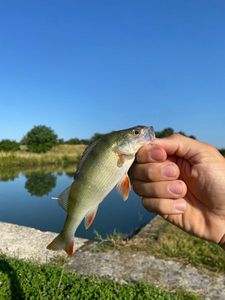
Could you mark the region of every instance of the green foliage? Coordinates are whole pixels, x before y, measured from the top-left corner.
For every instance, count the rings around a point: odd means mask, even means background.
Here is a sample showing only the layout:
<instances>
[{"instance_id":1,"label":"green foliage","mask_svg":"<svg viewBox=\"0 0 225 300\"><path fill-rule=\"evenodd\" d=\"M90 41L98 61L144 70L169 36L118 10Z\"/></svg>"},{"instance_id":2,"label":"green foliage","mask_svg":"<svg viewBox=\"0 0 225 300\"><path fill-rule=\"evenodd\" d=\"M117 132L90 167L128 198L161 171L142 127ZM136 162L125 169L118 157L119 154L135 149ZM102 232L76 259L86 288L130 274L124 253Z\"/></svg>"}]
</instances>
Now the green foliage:
<instances>
[{"instance_id":1,"label":"green foliage","mask_svg":"<svg viewBox=\"0 0 225 300\"><path fill-rule=\"evenodd\" d=\"M56 181L57 179L55 175L50 173L45 174L41 173L33 173L29 175L28 174L27 179L25 186L26 190L32 195L38 196L41 197L44 195L46 195L52 191L52 190L56 185Z\"/></svg>"},{"instance_id":2,"label":"green foliage","mask_svg":"<svg viewBox=\"0 0 225 300\"><path fill-rule=\"evenodd\" d=\"M65 142L63 138L59 138L58 141L59 146L60 145L65 144Z\"/></svg>"},{"instance_id":3,"label":"green foliage","mask_svg":"<svg viewBox=\"0 0 225 300\"><path fill-rule=\"evenodd\" d=\"M0 141L0 151L5 151L7 152L12 151L16 151L20 149L19 145L16 141L7 139L4 139Z\"/></svg>"},{"instance_id":4,"label":"green foliage","mask_svg":"<svg viewBox=\"0 0 225 300\"><path fill-rule=\"evenodd\" d=\"M96 133L91 137L90 142L90 143L95 141L102 137L104 134L98 133Z\"/></svg>"},{"instance_id":5,"label":"green foliage","mask_svg":"<svg viewBox=\"0 0 225 300\"><path fill-rule=\"evenodd\" d=\"M174 134L174 130L171 128L165 128L164 130L160 131L156 131L155 134L157 138L167 137L173 134Z\"/></svg>"},{"instance_id":6,"label":"green foliage","mask_svg":"<svg viewBox=\"0 0 225 300\"><path fill-rule=\"evenodd\" d=\"M42 125L41 125L33 127L27 134L26 137L26 142L28 151L33 152L39 153L43 152L44 153L50 150L53 146L57 144L57 136L54 131L50 128L46 126Z\"/></svg>"},{"instance_id":7,"label":"green foliage","mask_svg":"<svg viewBox=\"0 0 225 300\"><path fill-rule=\"evenodd\" d=\"M68 140L64 143L66 144L73 145L88 145L91 141L91 139L82 139L76 138L72 138Z\"/></svg>"},{"instance_id":8,"label":"green foliage","mask_svg":"<svg viewBox=\"0 0 225 300\"><path fill-rule=\"evenodd\" d=\"M166 128L161 131L156 131L155 134L157 138L161 138L170 136L176 132L173 131L175 130L169 127L167 128ZM193 135L188 135L182 131L179 131L178 133L184 136L191 137L189 138L195 139L197 138Z\"/></svg>"},{"instance_id":9,"label":"green foliage","mask_svg":"<svg viewBox=\"0 0 225 300\"><path fill-rule=\"evenodd\" d=\"M142 283L129 283L125 285L122 285L114 281L99 278L92 276L86 277L70 273L60 268L47 265L41 266L5 257L7 256L0 255L0 299L28 300L33 299L51 299L59 300L57 299L101 300L109 299L114 300L118 299L131 300L153 299L162 300L195 300L199 298L187 292L169 292L157 287L152 286Z\"/></svg>"},{"instance_id":10,"label":"green foliage","mask_svg":"<svg viewBox=\"0 0 225 300\"><path fill-rule=\"evenodd\" d=\"M219 149L219 151L225 158L225 148L221 148L223 149Z\"/></svg>"},{"instance_id":11,"label":"green foliage","mask_svg":"<svg viewBox=\"0 0 225 300\"><path fill-rule=\"evenodd\" d=\"M146 246L153 255L163 258L173 257L177 259L181 259L183 261L191 264L197 267L203 267L215 272L225 272L225 261L224 250L216 244L209 242L193 236L185 232L173 225L164 221L162 226L159 230L155 241L149 239L149 244Z\"/></svg>"},{"instance_id":12,"label":"green foliage","mask_svg":"<svg viewBox=\"0 0 225 300\"><path fill-rule=\"evenodd\" d=\"M188 135L182 131L179 131L178 133L184 136L194 139L195 139L197 138L193 135Z\"/></svg>"},{"instance_id":13,"label":"green foliage","mask_svg":"<svg viewBox=\"0 0 225 300\"><path fill-rule=\"evenodd\" d=\"M80 144L87 145L91 142L90 141L89 139L81 139L80 142Z\"/></svg>"},{"instance_id":14,"label":"green foliage","mask_svg":"<svg viewBox=\"0 0 225 300\"><path fill-rule=\"evenodd\" d=\"M68 144L73 145L81 144L81 141L77 138L72 138L68 140L64 143Z\"/></svg>"}]
</instances>

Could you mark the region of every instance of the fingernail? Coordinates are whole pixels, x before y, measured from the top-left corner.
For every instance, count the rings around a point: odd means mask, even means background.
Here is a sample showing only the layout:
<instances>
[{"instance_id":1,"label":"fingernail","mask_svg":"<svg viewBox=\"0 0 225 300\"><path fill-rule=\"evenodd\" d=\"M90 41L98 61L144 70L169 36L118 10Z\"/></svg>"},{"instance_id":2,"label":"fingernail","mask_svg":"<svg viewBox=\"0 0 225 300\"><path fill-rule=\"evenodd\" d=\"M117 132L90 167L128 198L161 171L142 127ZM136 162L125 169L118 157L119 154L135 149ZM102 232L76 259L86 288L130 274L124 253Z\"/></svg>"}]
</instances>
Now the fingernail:
<instances>
[{"instance_id":1,"label":"fingernail","mask_svg":"<svg viewBox=\"0 0 225 300\"><path fill-rule=\"evenodd\" d=\"M153 148L151 151L150 156L151 154L151 158L157 161L161 161L164 157L164 155L162 149L157 148Z\"/></svg>"},{"instance_id":2,"label":"fingernail","mask_svg":"<svg viewBox=\"0 0 225 300\"><path fill-rule=\"evenodd\" d=\"M177 174L177 170L175 166L171 164L166 166L165 166L162 171L163 171L163 174L167 177L175 177Z\"/></svg>"},{"instance_id":3,"label":"fingernail","mask_svg":"<svg viewBox=\"0 0 225 300\"><path fill-rule=\"evenodd\" d=\"M177 212L184 212L186 208L186 201L181 200L183 201L181 201L175 200L174 207Z\"/></svg>"},{"instance_id":4,"label":"fingernail","mask_svg":"<svg viewBox=\"0 0 225 300\"><path fill-rule=\"evenodd\" d=\"M169 186L169 190L173 193L178 194L182 194L183 190L183 186L182 182L178 181L177 182L171 183Z\"/></svg>"}]
</instances>

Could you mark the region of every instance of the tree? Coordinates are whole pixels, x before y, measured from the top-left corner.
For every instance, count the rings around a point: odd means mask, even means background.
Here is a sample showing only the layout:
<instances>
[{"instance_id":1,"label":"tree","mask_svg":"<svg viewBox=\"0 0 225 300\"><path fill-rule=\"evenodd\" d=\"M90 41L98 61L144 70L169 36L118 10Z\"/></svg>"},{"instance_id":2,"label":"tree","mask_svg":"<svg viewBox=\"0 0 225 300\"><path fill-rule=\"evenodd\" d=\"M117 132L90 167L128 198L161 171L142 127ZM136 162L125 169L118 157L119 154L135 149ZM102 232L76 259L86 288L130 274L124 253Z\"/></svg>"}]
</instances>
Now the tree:
<instances>
[{"instance_id":1,"label":"tree","mask_svg":"<svg viewBox=\"0 0 225 300\"><path fill-rule=\"evenodd\" d=\"M38 196L40 197L49 194L56 185L57 178L54 174L48 173L49 174L38 173L34 173L32 174L27 176L27 179L25 185L26 190L32 195Z\"/></svg>"},{"instance_id":2,"label":"tree","mask_svg":"<svg viewBox=\"0 0 225 300\"><path fill-rule=\"evenodd\" d=\"M7 139L4 139L0 141L0 151L16 151L20 149L19 145L16 141Z\"/></svg>"},{"instance_id":3,"label":"tree","mask_svg":"<svg viewBox=\"0 0 225 300\"><path fill-rule=\"evenodd\" d=\"M26 140L27 150L31 152L37 152L35 153L45 152L49 151L53 146L57 144L57 136L53 130L49 127L42 125L38 125L40 126L35 126L28 132L26 136Z\"/></svg>"},{"instance_id":4,"label":"tree","mask_svg":"<svg viewBox=\"0 0 225 300\"><path fill-rule=\"evenodd\" d=\"M65 143L64 139L63 138L59 138L58 141L59 146L60 145Z\"/></svg>"},{"instance_id":5,"label":"tree","mask_svg":"<svg viewBox=\"0 0 225 300\"><path fill-rule=\"evenodd\" d=\"M75 145L80 144L81 143L79 139L77 138L72 138L68 140L67 139L66 144Z\"/></svg>"},{"instance_id":6,"label":"tree","mask_svg":"<svg viewBox=\"0 0 225 300\"><path fill-rule=\"evenodd\" d=\"M225 157L225 148L221 148L223 149L219 149L220 153Z\"/></svg>"},{"instance_id":7,"label":"tree","mask_svg":"<svg viewBox=\"0 0 225 300\"><path fill-rule=\"evenodd\" d=\"M156 137L160 138L167 137L173 134L174 132L175 131L171 128L165 128L165 129L161 131L157 131L156 133Z\"/></svg>"},{"instance_id":8,"label":"tree","mask_svg":"<svg viewBox=\"0 0 225 300\"><path fill-rule=\"evenodd\" d=\"M90 142L93 142L101 138L104 134L98 133L96 133L91 137Z\"/></svg>"}]
</instances>

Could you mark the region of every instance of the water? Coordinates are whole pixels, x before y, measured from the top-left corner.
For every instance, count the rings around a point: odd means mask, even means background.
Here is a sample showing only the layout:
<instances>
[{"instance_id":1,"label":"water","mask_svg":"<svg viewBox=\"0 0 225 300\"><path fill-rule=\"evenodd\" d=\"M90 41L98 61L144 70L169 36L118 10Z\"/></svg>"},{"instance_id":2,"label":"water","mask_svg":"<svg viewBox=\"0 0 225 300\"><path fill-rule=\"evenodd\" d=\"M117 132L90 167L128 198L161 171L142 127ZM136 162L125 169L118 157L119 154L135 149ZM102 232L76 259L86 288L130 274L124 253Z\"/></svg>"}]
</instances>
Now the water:
<instances>
[{"instance_id":1,"label":"water","mask_svg":"<svg viewBox=\"0 0 225 300\"><path fill-rule=\"evenodd\" d=\"M73 171L48 171L41 169L36 170L29 170L21 171L15 170L9 174L1 171L0 176L0 221L23 225L46 231L60 232L64 222L66 214L64 210L59 206L50 198L61 193L64 189L72 183L72 179ZM142 207L140 198L132 191L129 198L125 203L117 191L114 189L100 205L94 221L91 227L87 230L85 230L83 222L79 226L75 236L92 239L96 236L95 231L103 237L111 234L115 231L129 236L152 219L154 215L149 213Z\"/></svg>"}]
</instances>

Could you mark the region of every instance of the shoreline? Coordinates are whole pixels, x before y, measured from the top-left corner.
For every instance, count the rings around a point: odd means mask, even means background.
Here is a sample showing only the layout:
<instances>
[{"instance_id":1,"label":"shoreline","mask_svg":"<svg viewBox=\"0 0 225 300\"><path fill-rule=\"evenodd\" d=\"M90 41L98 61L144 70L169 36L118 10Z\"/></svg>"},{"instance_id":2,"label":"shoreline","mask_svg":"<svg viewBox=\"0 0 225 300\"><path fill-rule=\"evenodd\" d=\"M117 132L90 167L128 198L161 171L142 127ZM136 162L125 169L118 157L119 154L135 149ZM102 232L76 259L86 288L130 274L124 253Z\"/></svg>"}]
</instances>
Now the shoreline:
<instances>
[{"instance_id":1,"label":"shoreline","mask_svg":"<svg viewBox=\"0 0 225 300\"><path fill-rule=\"evenodd\" d=\"M21 150L13 152L6 152L0 151L0 169L3 169L9 167L19 168L51 165L54 166L66 166L70 164L76 164L86 147L85 145L59 145L52 148L48 153L34 153Z\"/></svg>"},{"instance_id":2,"label":"shoreline","mask_svg":"<svg viewBox=\"0 0 225 300\"><path fill-rule=\"evenodd\" d=\"M107 278L122 284L127 284L130 282L143 282L146 284L152 284L161 288L176 291L181 290L194 293L194 295L209 299L225 299L225 274L213 272L203 268L198 268L192 265L176 259L166 258L159 258L152 254L139 251L124 252L117 249L109 249L105 252L98 249L98 242L75 238L76 246L76 251L73 257L68 259L64 251L50 251L46 249L46 245L58 234L51 232L43 232L33 228L7 223L0 222L0 228L2 235L0 242L0 250L1 254L24 261L28 261L32 263L42 265L48 264L65 269L70 272L85 276L97 276L101 278ZM155 233L158 221L156 216L156 220L154 220L144 227L133 239L137 239L139 235L142 242L152 224L152 229Z\"/></svg>"}]
</instances>

